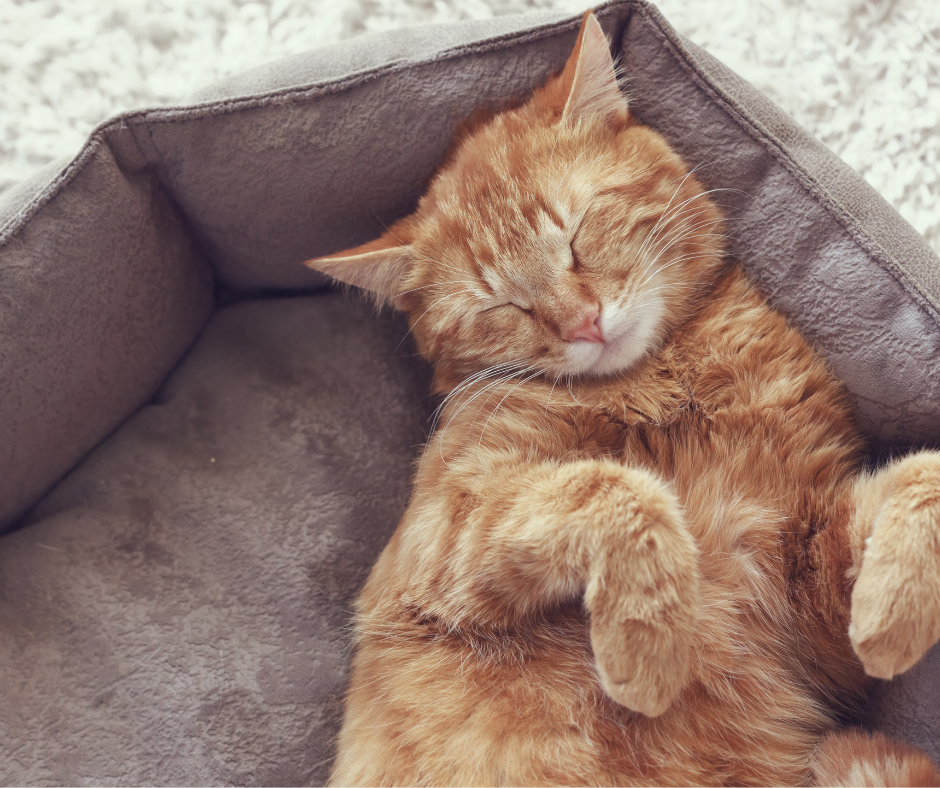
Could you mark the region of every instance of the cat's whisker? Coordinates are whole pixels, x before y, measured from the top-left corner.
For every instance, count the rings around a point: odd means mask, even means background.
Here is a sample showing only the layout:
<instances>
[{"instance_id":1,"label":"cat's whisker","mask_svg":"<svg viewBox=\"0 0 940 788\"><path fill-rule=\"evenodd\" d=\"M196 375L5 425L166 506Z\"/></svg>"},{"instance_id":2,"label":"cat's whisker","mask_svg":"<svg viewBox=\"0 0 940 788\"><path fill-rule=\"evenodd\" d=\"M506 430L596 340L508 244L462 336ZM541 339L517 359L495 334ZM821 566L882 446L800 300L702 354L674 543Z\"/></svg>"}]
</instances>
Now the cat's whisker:
<instances>
[{"instance_id":1,"label":"cat's whisker","mask_svg":"<svg viewBox=\"0 0 940 788\"><path fill-rule=\"evenodd\" d=\"M665 228L664 221L670 221L680 214L675 213L688 204L706 195L723 191L733 191L733 189L723 188L715 188L695 195L679 204L671 211L666 211L649 236L655 240L650 242L654 242L658 237L657 227L663 225L660 231ZM694 208L689 210L694 212Z\"/></svg>"},{"instance_id":2,"label":"cat's whisker","mask_svg":"<svg viewBox=\"0 0 940 788\"><path fill-rule=\"evenodd\" d=\"M528 359L523 358L518 360L495 365L473 374L456 386L443 400L434 413L434 422L432 426L432 434L447 404L462 395L476 383L489 377L500 374L519 366Z\"/></svg>"},{"instance_id":3,"label":"cat's whisker","mask_svg":"<svg viewBox=\"0 0 940 788\"><path fill-rule=\"evenodd\" d=\"M519 359L493 365L471 374L451 390L440 405L437 410L440 411L452 397L460 391L473 384L474 382L506 367L514 365L525 359Z\"/></svg>"},{"instance_id":4,"label":"cat's whisker","mask_svg":"<svg viewBox=\"0 0 940 788\"><path fill-rule=\"evenodd\" d=\"M666 236L654 247L649 247L638 265L644 267L641 276L645 275L658 259L662 257L667 251L678 243L689 242L696 237L695 232L699 230L707 230L716 224L720 224L720 220L705 221L692 225L686 225L680 228L674 235Z\"/></svg>"},{"instance_id":5,"label":"cat's whisker","mask_svg":"<svg viewBox=\"0 0 940 788\"><path fill-rule=\"evenodd\" d=\"M465 274L466 272L448 265L440 261L426 255L417 250L412 246L413 252L423 259L436 264L437 265L457 271L458 273ZM374 211L370 211L373 215L391 236L397 240L401 246L406 246L402 239L393 232L390 227L383 222Z\"/></svg>"},{"instance_id":6,"label":"cat's whisker","mask_svg":"<svg viewBox=\"0 0 940 788\"><path fill-rule=\"evenodd\" d=\"M498 387L503 383L515 377L516 375L523 374L532 368L527 365L520 365L519 367L507 370L503 373L494 381L484 386L468 400L462 404L459 408L449 419L446 425L442 428L439 440L439 446L441 453L441 459L446 462L443 456L443 437L447 430L456 418L475 400L481 395Z\"/></svg>"},{"instance_id":7,"label":"cat's whisker","mask_svg":"<svg viewBox=\"0 0 940 788\"><path fill-rule=\"evenodd\" d=\"M652 266L671 248L680 243L684 243L690 246L700 246L708 248L708 244L698 244L693 241L696 239L714 237L725 237L721 234L710 234L706 233L698 234L694 234L695 230L700 229L701 225L687 228L684 233L671 240L666 246L656 252L656 256L645 266L641 276L645 276Z\"/></svg>"},{"instance_id":8,"label":"cat's whisker","mask_svg":"<svg viewBox=\"0 0 940 788\"><path fill-rule=\"evenodd\" d=\"M704 163L700 163L686 174L681 180L679 184L667 203L664 212L651 231L650 234L644 242L644 246L648 239L655 234L658 228L668 214L671 204L687 180L701 167L705 166ZM639 255L643 250L643 244L637 254Z\"/></svg>"},{"instance_id":9,"label":"cat's whisker","mask_svg":"<svg viewBox=\"0 0 940 788\"><path fill-rule=\"evenodd\" d=\"M712 256L708 254L687 254L674 259L653 271L637 288L641 288L651 281L663 271L678 263L687 262L690 260L706 258Z\"/></svg>"},{"instance_id":10,"label":"cat's whisker","mask_svg":"<svg viewBox=\"0 0 940 788\"><path fill-rule=\"evenodd\" d=\"M712 225L721 224L721 219L714 219L712 220L706 220L690 226L683 226L680 231L673 236L665 236L663 241L668 244L663 248L659 248L656 252L656 257L660 256L672 246L681 241L691 237L689 234L698 229L706 228ZM644 258L640 262L640 266L644 263L653 249L651 245L646 251ZM644 275L652 263L645 265Z\"/></svg>"},{"instance_id":11,"label":"cat's whisker","mask_svg":"<svg viewBox=\"0 0 940 788\"><path fill-rule=\"evenodd\" d=\"M687 204L694 201L698 195L695 197L688 199L671 210L665 211L654 226L641 248L642 251L644 246L648 248L658 241L661 233L665 232L667 228L667 224L688 213L696 213L699 209L695 206L682 210Z\"/></svg>"},{"instance_id":12,"label":"cat's whisker","mask_svg":"<svg viewBox=\"0 0 940 788\"><path fill-rule=\"evenodd\" d=\"M509 396L521 385L545 373L546 369L536 369L532 374L522 379L513 386L504 396L493 410L487 419L481 431L478 446L478 451L482 451L482 441L486 430L489 424Z\"/></svg>"},{"instance_id":13,"label":"cat's whisker","mask_svg":"<svg viewBox=\"0 0 940 788\"><path fill-rule=\"evenodd\" d=\"M566 379L566 383L568 391L573 400L580 406L584 404L580 402L575 395L571 387L572 385L572 376L567 374Z\"/></svg>"},{"instance_id":14,"label":"cat's whisker","mask_svg":"<svg viewBox=\"0 0 940 788\"><path fill-rule=\"evenodd\" d=\"M550 404L553 393L562 373L558 373L560 374L556 375L546 403L545 410L547 412Z\"/></svg>"}]
</instances>

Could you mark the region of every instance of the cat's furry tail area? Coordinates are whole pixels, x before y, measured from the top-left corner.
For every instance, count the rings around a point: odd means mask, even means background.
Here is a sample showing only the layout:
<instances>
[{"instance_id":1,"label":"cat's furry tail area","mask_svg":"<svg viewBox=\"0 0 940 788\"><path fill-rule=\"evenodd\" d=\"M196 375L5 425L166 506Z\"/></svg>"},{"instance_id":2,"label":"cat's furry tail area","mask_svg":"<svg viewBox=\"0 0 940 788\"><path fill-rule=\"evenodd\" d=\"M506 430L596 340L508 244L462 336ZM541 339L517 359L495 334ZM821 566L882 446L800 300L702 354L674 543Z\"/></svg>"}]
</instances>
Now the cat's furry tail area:
<instances>
[{"instance_id":1,"label":"cat's furry tail area","mask_svg":"<svg viewBox=\"0 0 940 788\"><path fill-rule=\"evenodd\" d=\"M832 732L823 741L818 749L814 765L815 784L821 786L940 786L940 773L927 755L920 749L893 740L880 733L871 734L857 729Z\"/></svg>"}]
</instances>

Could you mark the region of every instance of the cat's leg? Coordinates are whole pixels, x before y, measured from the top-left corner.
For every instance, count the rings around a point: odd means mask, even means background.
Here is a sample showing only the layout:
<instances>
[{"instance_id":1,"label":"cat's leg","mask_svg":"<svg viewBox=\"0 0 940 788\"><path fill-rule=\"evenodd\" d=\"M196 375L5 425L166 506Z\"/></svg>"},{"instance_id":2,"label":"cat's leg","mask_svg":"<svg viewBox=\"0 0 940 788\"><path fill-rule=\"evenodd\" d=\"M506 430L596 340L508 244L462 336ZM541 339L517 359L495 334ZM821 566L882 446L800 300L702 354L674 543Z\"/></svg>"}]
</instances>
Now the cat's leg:
<instances>
[{"instance_id":1,"label":"cat's leg","mask_svg":"<svg viewBox=\"0 0 940 788\"><path fill-rule=\"evenodd\" d=\"M683 520L675 494L651 473L604 460L551 463L500 462L484 460L471 469L451 468L438 488L449 492L418 501L391 560L412 565L413 590L427 602L426 611L458 627L464 622L502 625L581 594L590 615L591 641L601 682L612 698L628 708L652 716L663 714L688 680L692 642L697 623L700 578L696 545ZM441 521L460 524L458 533L441 540ZM434 541L425 541L419 534L435 532ZM432 567L424 581L419 576L422 567Z\"/></svg>"},{"instance_id":2,"label":"cat's leg","mask_svg":"<svg viewBox=\"0 0 940 788\"><path fill-rule=\"evenodd\" d=\"M630 495L608 503L620 524L590 545L594 554L586 576L585 603L591 614L591 641L602 683L607 692L621 704L652 717L664 712L687 682L692 641L697 623L700 579L696 546L681 517L676 497L651 475L641 470L628 471Z\"/></svg>"},{"instance_id":3,"label":"cat's leg","mask_svg":"<svg viewBox=\"0 0 940 788\"><path fill-rule=\"evenodd\" d=\"M815 755L813 766L815 784L821 786L940 786L940 774L928 756L920 749L892 740L880 733L871 734L857 729L850 729L829 734L821 743Z\"/></svg>"},{"instance_id":4,"label":"cat's leg","mask_svg":"<svg viewBox=\"0 0 940 788\"><path fill-rule=\"evenodd\" d=\"M854 493L856 514L852 529L853 572L857 574L851 600L850 640L868 675L886 679L909 669L940 636L940 452L920 452L893 463L878 473L862 477L856 482Z\"/></svg>"}]
</instances>

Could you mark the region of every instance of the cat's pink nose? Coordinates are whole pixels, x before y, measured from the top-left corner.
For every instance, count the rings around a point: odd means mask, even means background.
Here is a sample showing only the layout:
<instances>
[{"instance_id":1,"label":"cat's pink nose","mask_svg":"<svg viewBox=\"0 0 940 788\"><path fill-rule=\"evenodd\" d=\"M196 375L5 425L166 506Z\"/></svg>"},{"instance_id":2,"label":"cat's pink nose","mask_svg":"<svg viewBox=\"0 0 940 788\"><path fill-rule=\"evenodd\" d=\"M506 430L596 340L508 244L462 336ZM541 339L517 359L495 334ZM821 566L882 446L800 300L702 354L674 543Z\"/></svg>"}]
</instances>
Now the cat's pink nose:
<instances>
[{"instance_id":1,"label":"cat's pink nose","mask_svg":"<svg viewBox=\"0 0 940 788\"><path fill-rule=\"evenodd\" d=\"M593 343L603 343L604 339L599 325L600 311L598 306L592 306L586 311L581 322L574 329L565 329L561 335L563 340L568 341L574 341L580 339Z\"/></svg>"}]
</instances>

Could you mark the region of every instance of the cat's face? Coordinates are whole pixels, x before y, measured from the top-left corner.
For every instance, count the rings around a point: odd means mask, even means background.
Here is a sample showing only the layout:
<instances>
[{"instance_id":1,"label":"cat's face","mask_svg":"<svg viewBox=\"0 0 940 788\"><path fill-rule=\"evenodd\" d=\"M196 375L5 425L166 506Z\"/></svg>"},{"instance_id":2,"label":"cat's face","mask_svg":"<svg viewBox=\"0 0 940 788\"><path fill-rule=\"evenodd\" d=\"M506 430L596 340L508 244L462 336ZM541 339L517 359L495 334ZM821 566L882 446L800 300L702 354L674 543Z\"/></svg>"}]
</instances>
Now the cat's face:
<instances>
[{"instance_id":1,"label":"cat's face","mask_svg":"<svg viewBox=\"0 0 940 788\"><path fill-rule=\"evenodd\" d=\"M633 122L618 86L605 38L593 15L588 15L568 66L521 107L498 115L465 134L433 181L415 213L395 225L380 240L337 256L311 261L311 265L344 281L364 287L407 312L419 348L432 362L461 376L502 364L502 370L547 376L608 375L629 368L686 317L697 293L712 279L722 251L720 216L695 179L658 134Z\"/></svg>"}]
</instances>

